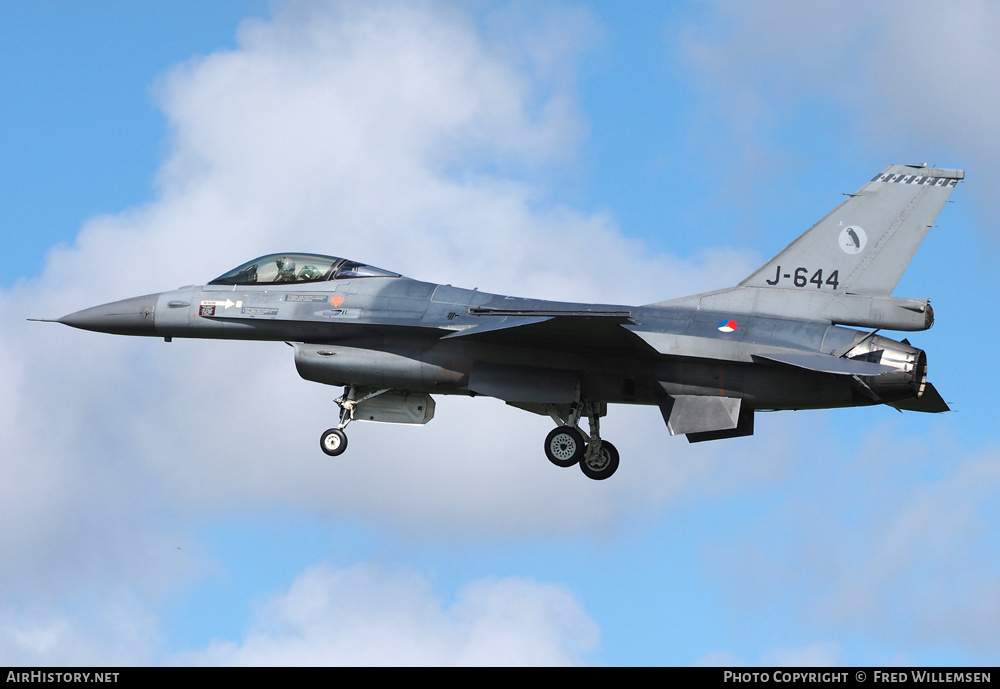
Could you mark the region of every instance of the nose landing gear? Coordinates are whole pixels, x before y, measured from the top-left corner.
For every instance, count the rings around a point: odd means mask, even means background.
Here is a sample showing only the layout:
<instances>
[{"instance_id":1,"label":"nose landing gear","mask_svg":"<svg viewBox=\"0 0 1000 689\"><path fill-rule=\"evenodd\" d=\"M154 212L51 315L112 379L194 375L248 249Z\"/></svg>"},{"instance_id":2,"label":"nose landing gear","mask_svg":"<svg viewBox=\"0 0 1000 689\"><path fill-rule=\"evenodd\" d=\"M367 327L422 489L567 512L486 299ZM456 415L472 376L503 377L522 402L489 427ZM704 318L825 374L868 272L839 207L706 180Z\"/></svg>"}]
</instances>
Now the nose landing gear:
<instances>
[{"instance_id":1,"label":"nose landing gear","mask_svg":"<svg viewBox=\"0 0 1000 689\"><path fill-rule=\"evenodd\" d=\"M346 450L348 442L346 434L344 430L354 418L354 414L358 405L372 398L385 393L388 389L377 390L366 395L360 399L356 399L357 389L354 385L346 387L342 396L334 401L340 407L340 422L337 427L328 429L321 435L320 446L324 453L330 456L339 456Z\"/></svg>"},{"instance_id":2,"label":"nose landing gear","mask_svg":"<svg viewBox=\"0 0 1000 689\"><path fill-rule=\"evenodd\" d=\"M352 421L357 403L355 399L356 390L354 386L348 386L341 397L334 401L340 407L340 422L337 427L328 429L321 435L320 446L324 453L330 456L340 456L347 448L348 441L344 428Z\"/></svg>"},{"instance_id":3,"label":"nose landing gear","mask_svg":"<svg viewBox=\"0 0 1000 689\"><path fill-rule=\"evenodd\" d=\"M346 450L348 441L345 432L340 428L331 428L323 433L320 440L320 445L324 453L330 456L338 456Z\"/></svg>"}]
</instances>

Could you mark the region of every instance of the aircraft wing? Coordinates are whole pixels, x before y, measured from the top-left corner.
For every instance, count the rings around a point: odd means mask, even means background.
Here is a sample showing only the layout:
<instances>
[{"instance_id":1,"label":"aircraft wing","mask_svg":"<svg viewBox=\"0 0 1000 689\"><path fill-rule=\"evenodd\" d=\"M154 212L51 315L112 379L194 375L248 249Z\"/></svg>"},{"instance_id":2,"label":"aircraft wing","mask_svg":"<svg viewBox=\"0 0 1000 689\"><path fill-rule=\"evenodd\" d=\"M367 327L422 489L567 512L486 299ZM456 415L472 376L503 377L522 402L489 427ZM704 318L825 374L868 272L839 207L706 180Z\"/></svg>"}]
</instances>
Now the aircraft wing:
<instances>
[{"instance_id":1,"label":"aircraft wing","mask_svg":"<svg viewBox=\"0 0 1000 689\"><path fill-rule=\"evenodd\" d=\"M493 333L514 328L522 328L551 320L552 316L524 316L520 317L505 318L481 322L474 325L464 325L441 338L442 339L450 339L464 337L480 338L484 333Z\"/></svg>"},{"instance_id":2,"label":"aircraft wing","mask_svg":"<svg viewBox=\"0 0 1000 689\"><path fill-rule=\"evenodd\" d=\"M557 345L563 348L576 345L580 348L633 349L649 352L655 351L640 338L620 325L633 324L631 311L575 311L509 310L480 308L471 308L469 313L480 317L481 322L472 327L450 333L441 339L466 338L489 343L520 346L536 346Z\"/></svg>"}]
</instances>

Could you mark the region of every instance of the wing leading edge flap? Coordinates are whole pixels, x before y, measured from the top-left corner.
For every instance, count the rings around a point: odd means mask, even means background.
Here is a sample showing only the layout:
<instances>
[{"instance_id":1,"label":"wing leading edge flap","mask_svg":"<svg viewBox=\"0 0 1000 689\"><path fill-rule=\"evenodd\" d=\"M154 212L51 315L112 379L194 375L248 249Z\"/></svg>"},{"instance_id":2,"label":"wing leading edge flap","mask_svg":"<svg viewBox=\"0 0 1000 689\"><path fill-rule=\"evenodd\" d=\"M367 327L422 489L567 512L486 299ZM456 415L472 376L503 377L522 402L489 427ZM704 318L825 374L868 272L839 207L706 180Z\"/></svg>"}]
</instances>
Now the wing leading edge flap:
<instances>
[{"instance_id":1,"label":"wing leading edge flap","mask_svg":"<svg viewBox=\"0 0 1000 689\"><path fill-rule=\"evenodd\" d=\"M551 317L545 316L531 317L507 318L491 323L478 324L464 329L450 332L450 334L445 335L440 339L447 339L483 335L481 334L533 325L551 320Z\"/></svg>"},{"instance_id":2,"label":"wing leading edge flap","mask_svg":"<svg viewBox=\"0 0 1000 689\"><path fill-rule=\"evenodd\" d=\"M840 358L818 353L787 353L752 354L754 361L763 360L784 364L812 371L840 375L855 376L872 376L893 371L893 368L879 364L851 359Z\"/></svg>"}]
</instances>

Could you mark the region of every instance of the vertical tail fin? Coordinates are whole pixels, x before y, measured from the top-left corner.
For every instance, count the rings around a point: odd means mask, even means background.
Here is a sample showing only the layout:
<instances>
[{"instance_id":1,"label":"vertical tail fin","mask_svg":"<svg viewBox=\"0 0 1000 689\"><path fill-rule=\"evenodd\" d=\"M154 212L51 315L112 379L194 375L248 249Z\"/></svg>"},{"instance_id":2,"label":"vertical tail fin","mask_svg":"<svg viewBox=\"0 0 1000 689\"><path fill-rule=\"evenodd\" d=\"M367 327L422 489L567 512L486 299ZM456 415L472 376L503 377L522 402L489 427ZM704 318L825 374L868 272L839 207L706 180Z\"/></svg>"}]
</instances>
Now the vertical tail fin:
<instances>
[{"instance_id":1,"label":"vertical tail fin","mask_svg":"<svg viewBox=\"0 0 1000 689\"><path fill-rule=\"evenodd\" d=\"M901 299L890 296L957 182L964 178L964 171L912 166L893 165L887 168L749 277L734 287L651 304L658 307L685 307L731 314L759 314L852 326L912 331L929 329L934 320L928 299Z\"/></svg>"},{"instance_id":2,"label":"vertical tail fin","mask_svg":"<svg viewBox=\"0 0 1000 689\"><path fill-rule=\"evenodd\" d=\"M805 288L842 294L890 296L957 182L964 178L964 171L892 164L740 284L748 287Z\"/></svg>"}]
</instances>

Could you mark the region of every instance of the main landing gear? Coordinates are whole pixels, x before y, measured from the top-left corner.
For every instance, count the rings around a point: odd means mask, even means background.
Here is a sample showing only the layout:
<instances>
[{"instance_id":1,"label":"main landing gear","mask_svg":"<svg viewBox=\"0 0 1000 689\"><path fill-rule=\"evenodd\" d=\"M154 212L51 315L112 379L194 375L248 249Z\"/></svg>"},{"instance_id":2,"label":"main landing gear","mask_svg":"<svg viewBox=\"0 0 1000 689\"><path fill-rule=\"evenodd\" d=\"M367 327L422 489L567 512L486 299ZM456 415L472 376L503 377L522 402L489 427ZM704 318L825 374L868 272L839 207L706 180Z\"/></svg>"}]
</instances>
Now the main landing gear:
<instances>
[{"instance_id":1,"label":"main landing gear","mask_svg":"<svg viewBox=\"0 0 1000 689\"><path fill-rule=\"evenodd\" d=\"M561 418L553 405L546 405L546 409L559 426L551 431L546 438L544 448L546 456L555 466L568 467L577 464L587 477L596 480L604 480L614 474L619 465L619 453L612 443L600 439L599 422L602 405L582 402L571 406L568 420ZM577 426L581 416L588 417L590 428L589 438L585 436Z\"/></svg>"},{"instance_id":2,"label":"main landing gear","mask_svg":"<svg viewBox=\"0 0 1000 689\"><path fill-rule=\"evenodd\" d=\"M334 401L340 408L340 422L337 427L328 429L321 435L320 446L324 453L330 456L340 456L347 448L348 440L344 430L353 419L357 406L370 399L389 391L387 389L377 390L366 395L360 399L356 399L357 391L356 386L347 386L342 396Z\"/></svg>"}]
</instances>

